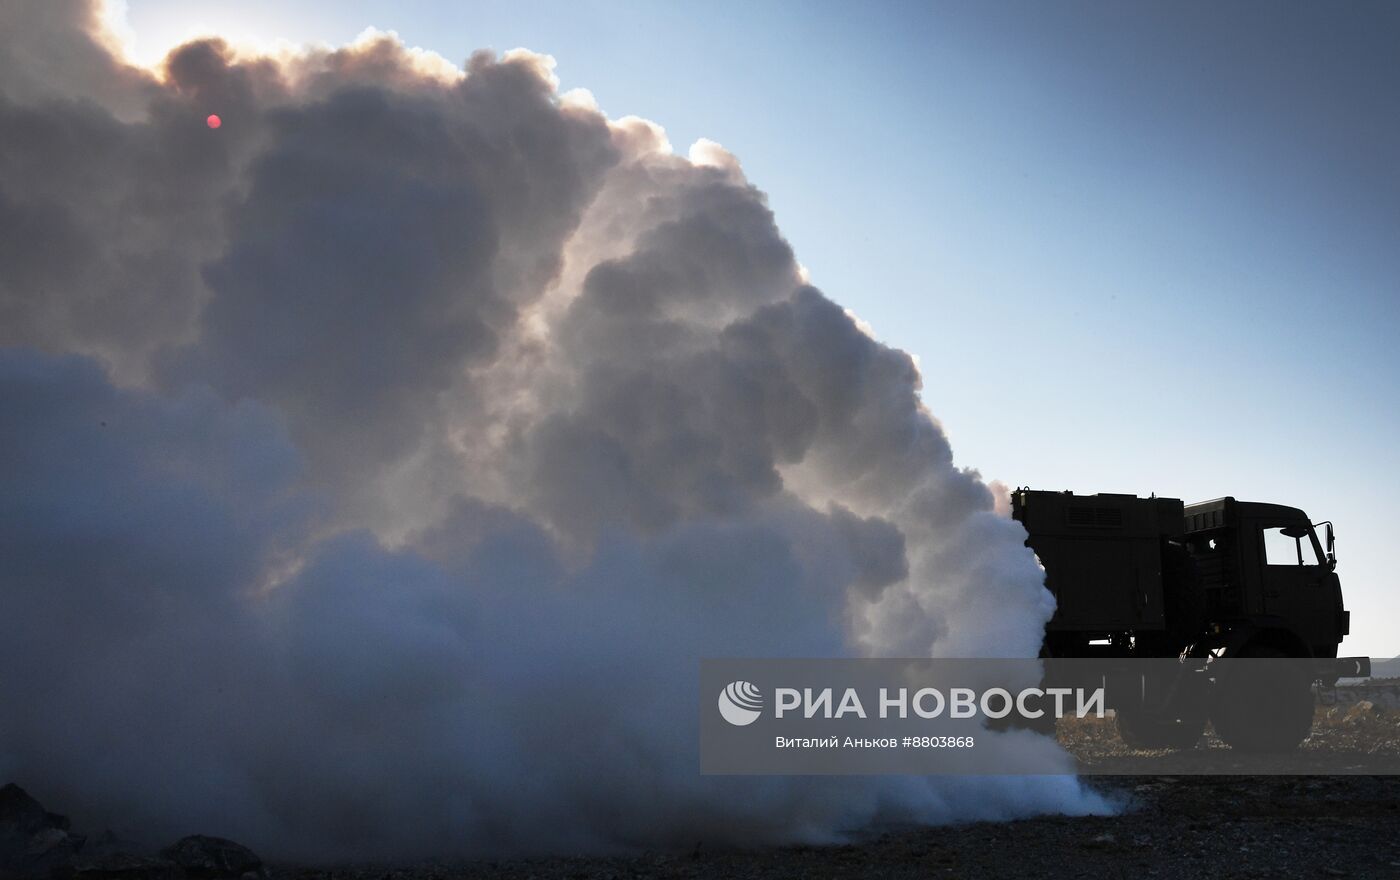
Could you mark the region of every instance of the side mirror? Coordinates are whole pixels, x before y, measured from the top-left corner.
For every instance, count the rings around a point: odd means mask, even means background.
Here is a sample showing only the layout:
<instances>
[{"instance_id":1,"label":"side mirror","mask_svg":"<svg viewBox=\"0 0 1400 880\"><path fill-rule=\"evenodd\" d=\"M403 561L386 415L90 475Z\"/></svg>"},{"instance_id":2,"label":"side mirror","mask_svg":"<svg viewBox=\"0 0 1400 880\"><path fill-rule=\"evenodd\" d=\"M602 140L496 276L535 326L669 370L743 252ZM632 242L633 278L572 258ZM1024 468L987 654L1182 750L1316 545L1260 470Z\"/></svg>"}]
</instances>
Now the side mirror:
<instances>
[{"instance_id":1,"label":"side mirror","mask_svg":"<svg viewBox=\"0 0 1400 880\"><path fill-rule=\"evenodd\" d=\"M1337 563L1335 551L1335 538L1333 526L1330 520L1321 523L1315 524L1314 528L1321 527L1325 527L1324 535L1324 539L1327 562L1330 568L1334 570Z\"/></svg>"}]
</instances>

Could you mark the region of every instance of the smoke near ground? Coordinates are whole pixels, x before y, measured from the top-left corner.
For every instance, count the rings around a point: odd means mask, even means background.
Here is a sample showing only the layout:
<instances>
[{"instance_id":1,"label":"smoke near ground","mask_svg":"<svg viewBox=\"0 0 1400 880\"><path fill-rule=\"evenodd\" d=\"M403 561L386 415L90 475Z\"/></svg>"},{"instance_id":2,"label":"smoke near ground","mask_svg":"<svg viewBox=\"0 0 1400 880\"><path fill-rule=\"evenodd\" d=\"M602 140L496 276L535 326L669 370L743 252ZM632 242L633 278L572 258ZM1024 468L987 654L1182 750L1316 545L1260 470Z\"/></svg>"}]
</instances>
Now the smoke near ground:
<instances>
[{"instance_id":1,"label":"smoke near ground","mask_svg":"<svg viewBox=\"0 0 1400 880\"><path fill-rule=\"evenodd\" d=\"M193 831L231 836L276 855L315 858L543 852L833 838L876 821L936 821L1103 809L1073 778L793 779L699 777L695 688L700 656L1033 656L1052 606L1019 526L995 511L993 494L976 473L955 467L945 433L920 404L918 370L810 284L736 159L709 141L677 156L652 122L604 118L585 93L559 94L546 56L474 54L463 69L374 33L347 47L260 58L208 39L175 49L157 72L127 66L89 3L34 1L0 10L0 626L0 774L86 820L154 838Z\"/></svg>"}]
</instances>

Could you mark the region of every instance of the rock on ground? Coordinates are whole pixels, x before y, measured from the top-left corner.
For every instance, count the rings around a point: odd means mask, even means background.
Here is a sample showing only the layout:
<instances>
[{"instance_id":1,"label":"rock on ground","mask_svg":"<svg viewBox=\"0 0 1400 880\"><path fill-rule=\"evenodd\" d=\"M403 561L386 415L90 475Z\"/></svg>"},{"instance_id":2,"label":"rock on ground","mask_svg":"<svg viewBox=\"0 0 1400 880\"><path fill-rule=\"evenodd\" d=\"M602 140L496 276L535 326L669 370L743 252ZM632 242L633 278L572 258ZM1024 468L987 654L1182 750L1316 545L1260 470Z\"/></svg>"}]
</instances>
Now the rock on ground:
<instances>
[{"instance_id":1,"label":"rock on ground","mask_svg":"<svg viewBox=\"0 0 1400 880\"><path fill-rule=\"evenodd\" d=\"M260 858L246 847L226 839L201 835L185 837L156 854L148 853L107 833L93 837L72 832L68 818L48 811L18 785L9 784L0 789L0 880L52 878L59 880L254 880L265 875Z\"/></svg>"}]
</instances>

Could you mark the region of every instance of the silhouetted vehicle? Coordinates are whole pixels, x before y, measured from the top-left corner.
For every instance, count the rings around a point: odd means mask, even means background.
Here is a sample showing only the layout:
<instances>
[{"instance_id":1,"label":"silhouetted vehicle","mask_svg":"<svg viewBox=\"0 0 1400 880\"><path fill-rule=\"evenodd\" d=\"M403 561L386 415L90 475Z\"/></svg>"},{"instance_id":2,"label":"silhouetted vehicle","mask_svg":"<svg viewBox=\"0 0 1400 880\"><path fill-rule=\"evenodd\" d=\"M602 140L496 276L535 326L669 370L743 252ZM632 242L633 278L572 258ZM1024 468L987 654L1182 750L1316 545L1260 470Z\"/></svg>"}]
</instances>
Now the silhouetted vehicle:
<instances>
[{"instance_id":1,"label":"silhouetted vehicle","mask_svg":"<svg viewBox=\"0 0 1400 880\"><path fill-rule=\"evenodd\" d=\"M1018 488L1012 497L1012 516L1023 524L1058 604L1045 636L1044 657L1162 658L1156 663L1123 664L1123 679L1108 684L1120 736L1130 745L1153 748L1191 748L1210 719L1218 735L1235 749L1284 750L1296 747L1312 728L1314 681L1331 685L1340 676L1369 675L1368 658L1337 658L1338 645L1350 628L1337 575L1334 532L1331 522L1313 523L1302 510L1281 505L1241 502L1229 497L1188 505L1177 499L1114 494L1081 495Z\"/></svg>"}]
</instances>

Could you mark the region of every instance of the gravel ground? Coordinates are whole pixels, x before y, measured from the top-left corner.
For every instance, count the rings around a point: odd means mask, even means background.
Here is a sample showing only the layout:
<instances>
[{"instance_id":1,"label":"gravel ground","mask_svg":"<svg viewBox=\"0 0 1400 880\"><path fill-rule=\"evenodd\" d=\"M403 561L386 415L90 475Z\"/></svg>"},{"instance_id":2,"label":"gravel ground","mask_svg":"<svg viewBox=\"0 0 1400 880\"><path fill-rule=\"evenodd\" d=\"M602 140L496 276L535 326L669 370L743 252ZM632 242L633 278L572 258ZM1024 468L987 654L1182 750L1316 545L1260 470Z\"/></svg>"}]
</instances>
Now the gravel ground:
<instances>
[{"instance_id":1,"label":"gravel ground","mask_svg":"<svg viewBox=\"0 0 1400 880\"><path fill-rule=\"evenodd\" d=\"M1400 727L1393 718L1366 719L1356 724L1331 723L1320 716L1318 728L1303 750L1318 769L1331 768L1354 775L1274 776L1190 776L1190 755L1128 753L1104 722L1061 733L1061 739L1081 761L1101 767L1127 756L1156 768L1151 775L1092 777L1088 783L1126 806L1113 817L1043 817L1012 822L912 828L874 835L862 843L838 846L812 846L613 857L531 859L403 867L365 866L313 870L285 867L274 871L277 880L448 880L452 878L534 878L538 880L626 880L656 878L1061 878L1400 878L1400 776L1357 775L1378 758L1390 760L1400 751ZM1223 748L1209 735L1201 748Z\"/></svg>"},{"instance_id":2,"label":"gravel ground","mask_svg":"<svg viewBox=\"0 0 1400 880\"><path fill-rule=\"evenodd\" d=\"M277 872L285 877L379 880L445 880L458 877L611 880L638 878L1057 878L1400 878L1400 778L1351 776L1320 778L1272 777L1210 777L1104 778L1095 786L1131 798L1131 808L1117 817L1046 817L1012 822L921 828L888 833L855 845L607 858L565 858L474 863L393 870L377 868Z\"/></svg>"}]
</instances>

